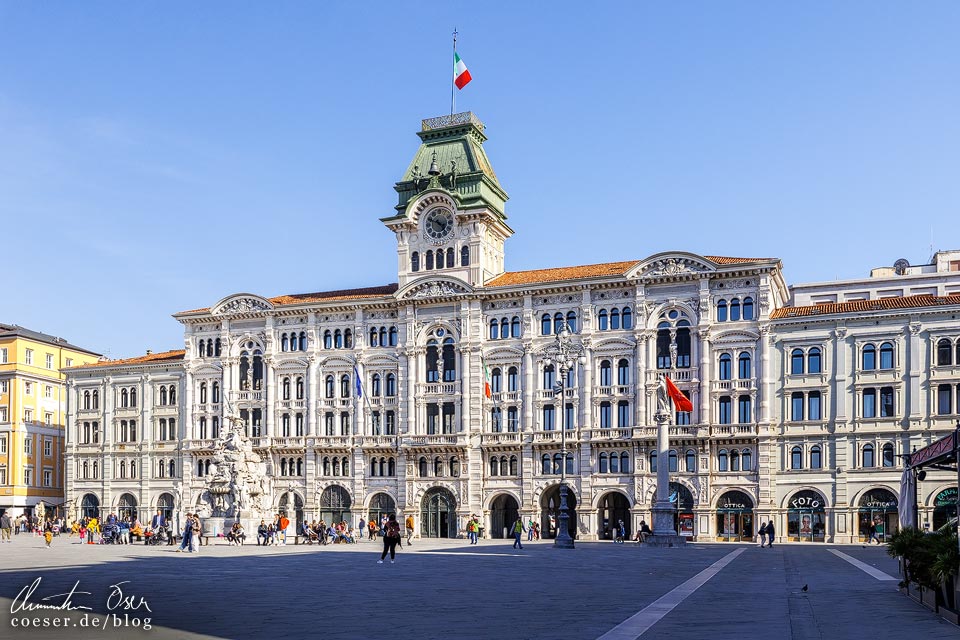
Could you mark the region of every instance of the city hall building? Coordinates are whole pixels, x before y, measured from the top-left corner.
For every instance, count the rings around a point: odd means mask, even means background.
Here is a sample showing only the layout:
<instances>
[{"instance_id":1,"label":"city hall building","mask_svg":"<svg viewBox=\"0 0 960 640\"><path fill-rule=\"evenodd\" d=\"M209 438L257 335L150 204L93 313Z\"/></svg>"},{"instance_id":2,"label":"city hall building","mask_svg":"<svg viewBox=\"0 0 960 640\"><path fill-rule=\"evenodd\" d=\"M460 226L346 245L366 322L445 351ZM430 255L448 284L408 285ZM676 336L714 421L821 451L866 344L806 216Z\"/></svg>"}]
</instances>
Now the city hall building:
<instances>
[{"instance_id":1,"label":"city hall building","mask_svg":"<svg viewBox=\"0 0 960 640\"><path fill-rule=\"evenodd\" d=\"M547 537L555 534L560 473L565 469L571 489L571 534L585 540L608 538L621 518L631 534L651 513L658 464L668 464L680 532L700 540L752 540L761 521L774 520L781 536L814 542L862 541L871 522L887 533L896 527L902 455L929 443L955 427L960 401L960 252L938 252L926 266L899 263L858 280L787 286L779 259L708 256L673 250L629 261L514 272L504 270L506 242L513 234L505 212L506 195L484 151L484 126L472 113L423 120L418 151L396 187L398 205L382 222L397 240L396 282L368 288L264 297L243 292L174 316L184 327L184 349L68 369L70 400L66 454L66 498L71 514L185 512L199 503L228 416L237 416L253 448L266 462L269 505L298 519L357 520L390 512L414 515L421 537L456 537L471 514L481 515L486 537L498 538L518 515L539 522ZM694 411L673 416L668 460L658 460L655 422L657 379L666 373L693 402ZM940 526L957 506L957 480L933 472L920 485L919 522ZM586 356L563 380L541 353L564 327Z\"/></svg>"}]
</instances>

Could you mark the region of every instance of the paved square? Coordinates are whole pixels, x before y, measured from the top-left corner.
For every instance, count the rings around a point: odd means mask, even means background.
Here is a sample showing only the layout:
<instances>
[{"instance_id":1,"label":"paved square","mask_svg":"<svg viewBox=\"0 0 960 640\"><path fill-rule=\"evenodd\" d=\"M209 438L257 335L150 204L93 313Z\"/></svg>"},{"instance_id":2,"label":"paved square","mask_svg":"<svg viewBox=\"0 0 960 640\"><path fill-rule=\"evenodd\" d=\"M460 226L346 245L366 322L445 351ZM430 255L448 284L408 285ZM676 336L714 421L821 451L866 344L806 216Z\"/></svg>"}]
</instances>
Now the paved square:
<instances>
[{"instance_id":1,"label":"paved square","mask_svg":"<svg viewBox=\"0 0 960 640\"><path fill-rule=\"evenodd\" d=\"M549 542L525 544L522 551L512 549L508 541L484 541L473 547L462 541L419 540L399 552L396 564L376 564L381 546L376 542L334 546L234 547L216 543L195 555L176 553L169 547L79 545L77 538L57 538L49 551L38 538L22 535L0 546L1 637L21 638L268 638L439 638L504 639L739 638L751 635L767 638L960 638L960 632L897 592L897 564L880 549L857 546L785 545L763 550L751 545L692 544L683 549L646 549L633 544L579 543L575 551L555 551ZM72 605L92 607L93 611L23 611L21 591L40 577L41 581L27 601L41 605L41 597L67 593L79 581ZM20 628L22 619L68 617L69 630ZM116 583L125 599L113 598L111 618L107 601ZM84 614L99 621L99 628L81 627ZM137 618L139 627L123 626ZM149 617L150 631L140 628Z\"/></svg>"}]
</instances>

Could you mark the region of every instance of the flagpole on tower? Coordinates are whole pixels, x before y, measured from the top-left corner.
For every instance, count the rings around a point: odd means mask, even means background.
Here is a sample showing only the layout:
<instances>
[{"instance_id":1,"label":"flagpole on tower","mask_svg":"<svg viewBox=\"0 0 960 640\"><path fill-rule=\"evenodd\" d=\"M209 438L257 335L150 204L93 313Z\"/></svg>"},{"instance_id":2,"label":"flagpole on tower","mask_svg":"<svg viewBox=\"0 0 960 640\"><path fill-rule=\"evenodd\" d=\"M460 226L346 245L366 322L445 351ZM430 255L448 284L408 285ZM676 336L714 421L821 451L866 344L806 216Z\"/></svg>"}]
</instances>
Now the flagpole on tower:
<instances>
[{"instance_id":1,"label":"flagpole on tower","mask_svg":"<svg viewBox=\"0 0 960 640\"><path fill-rule=\"evenodd\" d=\"M456 70L456 41L458 33L455 26L453 34L453 56L452 60L454 64L451 70L451 108L450 115L453 116L455 109L455 102L456 88L455 84Z\"/></svg>"}]
</instances>

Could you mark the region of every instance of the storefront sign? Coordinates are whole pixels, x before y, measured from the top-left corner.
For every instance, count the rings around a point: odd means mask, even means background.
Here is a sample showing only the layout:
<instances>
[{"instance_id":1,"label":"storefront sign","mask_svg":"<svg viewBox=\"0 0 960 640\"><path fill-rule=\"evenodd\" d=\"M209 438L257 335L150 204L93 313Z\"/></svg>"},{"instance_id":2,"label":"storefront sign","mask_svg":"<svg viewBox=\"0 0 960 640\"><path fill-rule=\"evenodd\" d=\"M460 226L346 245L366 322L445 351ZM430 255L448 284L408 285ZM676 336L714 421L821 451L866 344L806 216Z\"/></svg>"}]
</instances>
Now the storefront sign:
<instances>
[{"instance_id":1,"label":"storefront sign","mask_svg":"<svg viewBox=\"0 0 960 640\"><path fill-rule=\"evenodd\" d=\"M806 490L797 493L789 502L790 508L797 510L803 510L824 511L824 503L822 497L818 494L810 490Z\"/></svg>"},{"instance_id":2,"label":"storefront sign","mask_svg":"<svg viewBox=\"0 0 960 640\"><path fill-rule=\"evenodd\" d=\"M721 496L717 505L717 509L721 511L729 510L730 511L747 511L752 510L752 500L746 495L739 491L730 491Z\"/></svg>"},{"instance_id":3,"label":"storefront sign","mask_svg":"<svg viewBox=\"0 0 960 640\"><path fill-rule=\"evenodd\" d=\"M957 504L958 492L957 487L950 487L938 493L934 500L934 507L949 506L953 507Z\"/></svg>"},{"instance_id":4,"label":"storefront sign","mask_svg":"<svg viewBox=\"0 0 960 640\"><path fill-rule=\"evenodd\" d=\"M679 514L679 535L685 537L692 537L694 534L694 522L692 513Z\"/></svg>"},{"instance_id":5,"label":"storefront sign","mask_svg":"<svg viewBox=\"0 0 960 640\"><path fill-rule=\"evenodd\" d=\"M860 509L872 510L895 511L898 505L897 497L891 492L883 489L876 489L865 494L861 500Z\"/></svg>"}]
</instances>

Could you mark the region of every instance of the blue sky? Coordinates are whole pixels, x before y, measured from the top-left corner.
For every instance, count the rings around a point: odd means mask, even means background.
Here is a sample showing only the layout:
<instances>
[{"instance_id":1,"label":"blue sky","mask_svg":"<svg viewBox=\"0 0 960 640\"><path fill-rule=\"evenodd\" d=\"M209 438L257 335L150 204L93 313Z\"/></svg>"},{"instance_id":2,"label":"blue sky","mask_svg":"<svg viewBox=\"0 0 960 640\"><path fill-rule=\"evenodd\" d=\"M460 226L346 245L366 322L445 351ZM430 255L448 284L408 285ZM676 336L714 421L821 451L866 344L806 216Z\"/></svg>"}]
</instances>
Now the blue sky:
<instances>
[{"instance_id":1,"label":"blue sky","mask_svg":"<svg viewBox=\"0 0 960 640\"><path fill-rule=\"evenodd\" d=\"M489 157L510 197L506 210L516 234L506 245L508 270L634 259L671 249L723 255L782 258L788 283L859 277L902 256L921 264L934 249L958 248L960 140L960 2L843 2L524 3L276 2L0 2L0 224L5 249L0 319L57 335L117 358L182 346L182 329L170 313L209 305L230 293L247 291L268 296L395 282L395 240L377 219L390 214L397 198L392 188L417 149L419 120L449 111L451 30L459 28L459 51L475 80L458 94L457 110L473 110L487 125Z\"/></svg>"}]
</instances>

